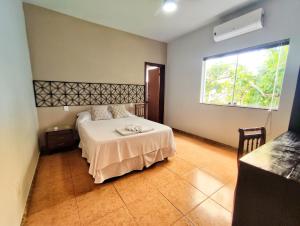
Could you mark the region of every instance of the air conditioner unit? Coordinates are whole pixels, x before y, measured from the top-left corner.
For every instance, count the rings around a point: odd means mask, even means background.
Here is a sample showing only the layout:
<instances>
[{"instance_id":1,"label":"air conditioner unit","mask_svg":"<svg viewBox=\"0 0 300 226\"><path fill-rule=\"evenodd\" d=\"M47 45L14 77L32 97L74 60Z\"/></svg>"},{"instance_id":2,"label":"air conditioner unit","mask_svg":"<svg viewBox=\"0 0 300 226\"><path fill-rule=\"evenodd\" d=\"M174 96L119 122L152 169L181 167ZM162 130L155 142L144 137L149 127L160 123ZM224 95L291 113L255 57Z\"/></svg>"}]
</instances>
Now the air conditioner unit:
<instances>
[{"instance_id":1,"label":"air conditioner unit","mask_svg":"<svg viewBox=\"0 0 300 226\"><path fill-rule=\"evenodd\" d=\"M263 23L264 9L260 8L237 18L231 20L215 27L214 28L214 38L215 42L217 42L231 38L250 32L263 28Z\"/></svg>"}]
</instances>

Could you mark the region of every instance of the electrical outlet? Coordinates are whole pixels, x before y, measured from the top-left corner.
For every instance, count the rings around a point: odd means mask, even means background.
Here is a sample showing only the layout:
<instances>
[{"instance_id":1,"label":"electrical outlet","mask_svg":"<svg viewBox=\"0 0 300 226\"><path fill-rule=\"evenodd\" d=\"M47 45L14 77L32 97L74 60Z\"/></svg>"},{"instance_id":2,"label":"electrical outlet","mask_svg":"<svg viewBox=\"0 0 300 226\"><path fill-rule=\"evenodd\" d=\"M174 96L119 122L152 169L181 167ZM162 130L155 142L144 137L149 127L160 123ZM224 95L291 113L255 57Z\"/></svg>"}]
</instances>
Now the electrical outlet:
<instances>
[{"instance_id":1,"label":"electrical outlet","mask_svg":"<svg viewBox=\"0 0 300 226\"><path fill-rule=\"evenodd\" d=\"M69 106L65 106L63 107L64 111L68 112L69 110Z\"/></svg>"}]
</instances>

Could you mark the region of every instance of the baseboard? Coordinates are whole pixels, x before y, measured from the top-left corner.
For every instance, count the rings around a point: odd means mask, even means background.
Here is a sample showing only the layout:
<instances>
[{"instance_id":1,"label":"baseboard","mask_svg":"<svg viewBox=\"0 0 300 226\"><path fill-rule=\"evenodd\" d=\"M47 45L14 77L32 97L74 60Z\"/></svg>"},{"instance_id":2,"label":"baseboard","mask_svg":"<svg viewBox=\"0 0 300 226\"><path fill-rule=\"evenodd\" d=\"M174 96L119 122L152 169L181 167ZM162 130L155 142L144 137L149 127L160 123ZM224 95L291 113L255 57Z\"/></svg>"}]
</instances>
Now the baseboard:
<instances>
[{"instance_id":1,"label":"baseboard","mask_svg":"<svg viewBox=\"0 0 300 226\"><path fill-rule=\"evenodd\" d=\"M27 199L23 214L22 219L20 226L24 226L26 222L27 216L28 214L29 204L31 200L33 188L34 183L35 183L38 167L40 159L40 151L38 155L38 160L36 166L34 175L31 183L30 188Z\"/></svg>"},{"instance_id":2,"label":"baseboard","mask_svg":"<svg viewBox=\"0 0 300 226\"><path fill-rule=\"evenodd\" d=\"M206 138L190 133L185 131L174 128L172 128L174 132L180 133L190 137L194 138L198 140L200 140L213 145L217 145L217 146L226 148L231 149L231 150L236 152L237 150L238 149L234 147L220 142L216 141Z\"/></svg>"}]
</instances>

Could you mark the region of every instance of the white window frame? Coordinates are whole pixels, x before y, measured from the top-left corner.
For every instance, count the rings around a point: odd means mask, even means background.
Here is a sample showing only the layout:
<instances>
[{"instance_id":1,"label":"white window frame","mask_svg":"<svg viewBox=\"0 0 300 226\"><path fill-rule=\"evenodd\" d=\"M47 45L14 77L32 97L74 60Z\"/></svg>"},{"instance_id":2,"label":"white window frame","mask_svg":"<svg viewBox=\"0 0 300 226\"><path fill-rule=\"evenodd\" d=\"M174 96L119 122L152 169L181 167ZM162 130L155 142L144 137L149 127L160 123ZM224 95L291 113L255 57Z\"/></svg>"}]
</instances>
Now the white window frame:
<instances>
[{"instance_id":1,"label":"white window frame","mask_svg":"<svg viewBox=\"0 0 300 226\"><path fill-rule=\"evenodd\" d=\"M223 104L207 103L204 101L205 94L206 80L206 60L207 60L215 58L219 58L232 55L237 55L243 53L249 52L262 49L267 49L274 48L279 46L290 45L290 39L286 39L282 40L257 46L234 51L220 54L202 58L202 72L200 90L200 104L210 105L223 106L234 107L245 108L249 108L265 110L278 110L279 108L279 104L276 108L268 107L260 107L248 106L238 105L232 101L231 102L227 104ZM235 72L235 78L234 85L235 87L236 78L237 74ZM238 60L236 64L236 70L238 65L238 64ZM233 88L233 94L235 90L234 89L236 88ZM234 99L234 93L233 97Z\"/></svg>"}]
</instances>

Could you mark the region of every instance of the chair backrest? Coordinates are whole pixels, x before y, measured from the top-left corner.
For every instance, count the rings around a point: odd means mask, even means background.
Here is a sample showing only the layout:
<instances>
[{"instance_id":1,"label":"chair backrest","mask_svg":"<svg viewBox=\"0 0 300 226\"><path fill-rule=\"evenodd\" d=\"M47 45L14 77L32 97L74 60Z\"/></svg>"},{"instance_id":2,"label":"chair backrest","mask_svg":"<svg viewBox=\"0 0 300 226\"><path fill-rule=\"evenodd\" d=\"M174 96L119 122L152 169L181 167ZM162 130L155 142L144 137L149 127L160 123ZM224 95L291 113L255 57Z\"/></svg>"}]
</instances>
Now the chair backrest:
<instances>
[{"instance_id":1,"label":"chair backrest","mask_svg":"<svg viewBox=\"0 0 300 226\"><path fill-rule=\"evenodd\" d=\"M135 115L139 117L145 117L145 104L143 103L139 104L135 104Z\"/></svg>"},{"instance_id":2,"label":"chair backrest","mask_svg":"<svg viewBox=\"0 0 300 226\"><path fill-rule=\"evenodd\" d=\"M257 127L255 128L240 128L239 131L239 141L238 154L237 158L238 160L244 155L256 149L260 146L266 143L266 129L263 127Z\"/></svg>"}]
</instances>

